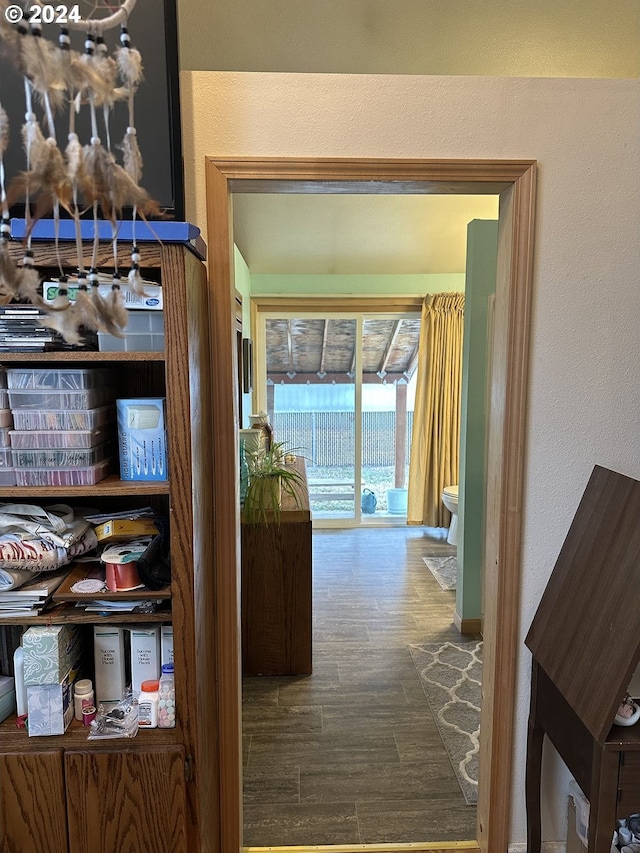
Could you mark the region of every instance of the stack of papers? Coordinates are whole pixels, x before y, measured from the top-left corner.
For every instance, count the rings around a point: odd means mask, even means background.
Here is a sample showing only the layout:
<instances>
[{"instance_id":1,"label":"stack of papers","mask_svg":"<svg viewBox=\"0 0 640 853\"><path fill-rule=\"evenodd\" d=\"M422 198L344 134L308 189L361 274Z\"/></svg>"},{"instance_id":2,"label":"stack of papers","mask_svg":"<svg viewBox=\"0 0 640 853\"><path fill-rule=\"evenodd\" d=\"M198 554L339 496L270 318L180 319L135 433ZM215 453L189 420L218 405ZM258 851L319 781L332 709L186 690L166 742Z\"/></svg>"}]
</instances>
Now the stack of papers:
<instances>
[{"instance_id":1,"label":"stack of papers","mask_svg":"<svg viewBox=\"0 0 640 853\"><path fill-rule=\"evenodd\" d=\"M17 588L13 588L5 591L0 591L0 618L28 617L38 615L44 607L52 593L57 589L68 573L68 569L61 571L39 573L35 575L34 579Z\"/></svg>"},{"instance_id":2,"label":"stack of papers","mask_svg":"<svg viewBox=\"0 0 640 853\"><path fill-rule=\"evenodd\" d=\"M154 612L158 604L162 603L162 599L147 600L129 600L125 601L103 600L77 601L76 607L82 608L86 611L91 612L98 612L104 614L111 614L132 612L145 613L150 613Z\"/></svg>"}]
</instances>

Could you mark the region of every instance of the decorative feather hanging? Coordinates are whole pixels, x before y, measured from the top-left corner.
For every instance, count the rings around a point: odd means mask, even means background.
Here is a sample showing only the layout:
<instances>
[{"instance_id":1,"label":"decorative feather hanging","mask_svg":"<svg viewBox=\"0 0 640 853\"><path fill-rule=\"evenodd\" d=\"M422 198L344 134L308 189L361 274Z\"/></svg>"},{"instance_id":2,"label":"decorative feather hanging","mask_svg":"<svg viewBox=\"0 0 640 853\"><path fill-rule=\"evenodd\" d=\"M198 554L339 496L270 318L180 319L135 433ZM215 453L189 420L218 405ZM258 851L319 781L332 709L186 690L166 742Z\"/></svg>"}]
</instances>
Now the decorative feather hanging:
<instances>
[{"instance_id":1,"label":"decorative feather hanging","mask_svg":"<svg viewBox=\"0 0 640 853\"><path fill-rule=\"evenodd\" d=\"M6 193L4 162L4 154L9 144L9 120L4 108L0 104L0 210L1 214L0 235L0 297L6 297L11 298L18 294L17 267L9 255L8 248L8 243L10 239L10 229L9 212Z\"/></svg>"}]
</instances>

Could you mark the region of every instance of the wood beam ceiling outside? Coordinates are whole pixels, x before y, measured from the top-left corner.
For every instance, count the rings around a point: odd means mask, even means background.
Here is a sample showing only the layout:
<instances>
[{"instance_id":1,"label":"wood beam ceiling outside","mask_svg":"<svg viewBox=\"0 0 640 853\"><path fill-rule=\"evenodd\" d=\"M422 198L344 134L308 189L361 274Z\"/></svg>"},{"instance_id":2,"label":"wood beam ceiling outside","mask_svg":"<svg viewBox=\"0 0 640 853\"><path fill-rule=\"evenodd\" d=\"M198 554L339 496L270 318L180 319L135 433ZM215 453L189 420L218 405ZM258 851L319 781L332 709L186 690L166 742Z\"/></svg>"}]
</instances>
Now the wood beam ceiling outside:
<instances>
[{"instance_id":1,"label":"wood beam ceiling outside","mask_svg":"<svg viewBox=\"0 0 640 853\"><path fill-rule=\"evenodd\" d=\"M395 323L394 329L383 355L379 369L379 375L384 376L386 372L386 367L395 344L402 324L402 320L397 320Z\"/></svg>"}]
</instances>

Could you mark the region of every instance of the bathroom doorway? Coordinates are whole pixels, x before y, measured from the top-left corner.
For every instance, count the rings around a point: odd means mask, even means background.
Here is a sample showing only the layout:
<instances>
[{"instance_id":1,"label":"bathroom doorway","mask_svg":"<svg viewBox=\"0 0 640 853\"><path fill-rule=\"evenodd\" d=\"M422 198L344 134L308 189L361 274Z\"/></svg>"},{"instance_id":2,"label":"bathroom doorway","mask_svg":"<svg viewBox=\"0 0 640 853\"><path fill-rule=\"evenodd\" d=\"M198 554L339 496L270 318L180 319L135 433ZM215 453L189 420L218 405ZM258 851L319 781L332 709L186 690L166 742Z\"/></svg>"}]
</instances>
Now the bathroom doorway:
<instances>
[{"instance_id":1,"label":"bathroom doorway","mask_svg":"<svg viewBox=\"0 0 640 853\"><path fill-rule=\"evenodd\" d=\"M214 483L215 503L217 602L217 664L221 790L220 813L221 848L229 852L241 850L241 773L239 723L239 685L237 512L229 497L237 489L235 372L233 338L233 241L229 195L235 192L407 192L500 193L500 232L492 387L494 391L489 430L489 494L487 517L485 640L485 696L483 704L478 840L482 850L505 849L508 840L512 730L515 674L510 664L516 640L518 614L504 603L516 600L520 581L517 569L521 543L522 454L526 393L526 374L536 162L532 161L488 161L264 160L210 160L206 163L212 284L213 368L215 402L214 451L218 464Z\"/></svg>"}]
</instances>

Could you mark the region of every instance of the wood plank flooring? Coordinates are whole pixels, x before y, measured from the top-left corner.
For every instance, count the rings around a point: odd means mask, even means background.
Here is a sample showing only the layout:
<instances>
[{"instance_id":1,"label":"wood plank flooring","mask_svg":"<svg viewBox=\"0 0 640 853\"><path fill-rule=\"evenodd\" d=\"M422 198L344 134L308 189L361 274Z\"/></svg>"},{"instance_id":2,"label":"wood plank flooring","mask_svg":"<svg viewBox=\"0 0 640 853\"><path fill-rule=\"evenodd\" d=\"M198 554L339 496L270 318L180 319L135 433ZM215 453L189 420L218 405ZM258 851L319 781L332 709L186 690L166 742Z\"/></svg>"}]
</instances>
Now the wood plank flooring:
<instances>
[{"instance_id":1,"label":"wood plank flooring","mask_svg":"<svg viewBox=\"0 0 640 853\"><path fill-rule=\"evenodd\" d=\"M472 840L476 838L476 808L465 803L406 645L461 639L452 622L456 593L442 590L425 565L422 556L456 552L435 530L397 527L343 530L320 530L313 532L314 620L313 674L308 677L256 677L243 679L244 846L400 843Z\"/></svg>"}]
</instances>

